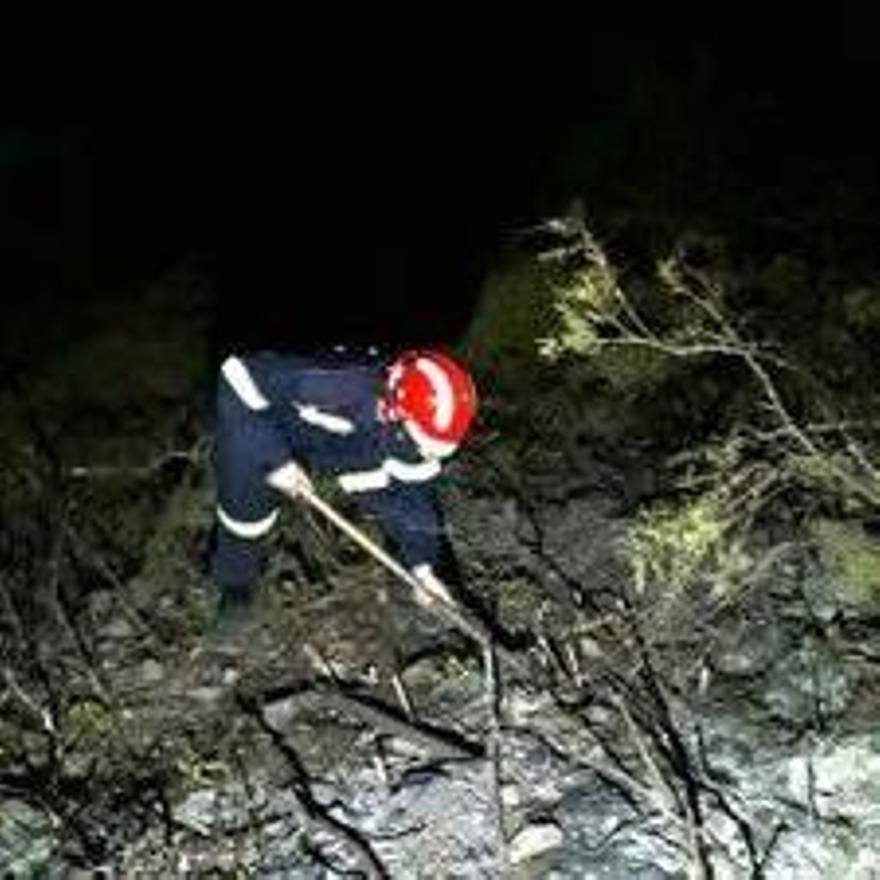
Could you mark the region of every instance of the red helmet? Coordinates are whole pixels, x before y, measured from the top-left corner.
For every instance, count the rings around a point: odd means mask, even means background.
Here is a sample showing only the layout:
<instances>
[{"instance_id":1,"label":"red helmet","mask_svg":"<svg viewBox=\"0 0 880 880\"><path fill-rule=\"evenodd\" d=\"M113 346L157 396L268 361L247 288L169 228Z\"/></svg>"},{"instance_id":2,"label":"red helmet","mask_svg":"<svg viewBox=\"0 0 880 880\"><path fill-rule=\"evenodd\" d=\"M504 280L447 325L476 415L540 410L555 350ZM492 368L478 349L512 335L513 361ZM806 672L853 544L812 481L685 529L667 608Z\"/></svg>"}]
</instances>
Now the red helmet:
<instances>
[{"instance_id":1,"label":"red helmet","mask_svg":"<svg viewBox=\"0 0 880 880\"><path fill-rule=\"evenodd\" d=\"M418 443L439 455L447 454L455 449L465 435L476 412L477 400L474 384L467 370L447 354L432 350L411 350L400 355L390 367L387 384L386 409L391 418L403 420Z\"/></svg>"}]
</instances>

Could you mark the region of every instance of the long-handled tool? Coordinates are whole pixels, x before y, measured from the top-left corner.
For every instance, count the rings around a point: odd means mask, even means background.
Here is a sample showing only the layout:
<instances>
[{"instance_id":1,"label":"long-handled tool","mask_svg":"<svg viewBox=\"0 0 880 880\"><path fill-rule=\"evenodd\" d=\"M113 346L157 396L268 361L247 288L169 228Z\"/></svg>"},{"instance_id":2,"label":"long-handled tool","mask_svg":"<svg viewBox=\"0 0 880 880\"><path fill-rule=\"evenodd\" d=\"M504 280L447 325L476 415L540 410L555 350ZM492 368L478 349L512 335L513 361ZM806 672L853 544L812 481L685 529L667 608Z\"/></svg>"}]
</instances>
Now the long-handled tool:
<instances>
[{"instance_id":1,"label":"long-handled tool","mask_svg":"<svg viewBox=\"0 0 880 880\"><path fill-rule=\"evenodd\" d=\"M382 564L400 580L410 587L416 600L421 606L455 626L484 647L490 646L492 642L491 634L483 625L467 616L451 597L441 595L427 587L393 557L371 539L365 533L307 487L299 486L295 490L270 479L271 484L292 499L304 501L347 535Z\"/></svg>"}]
</instances>

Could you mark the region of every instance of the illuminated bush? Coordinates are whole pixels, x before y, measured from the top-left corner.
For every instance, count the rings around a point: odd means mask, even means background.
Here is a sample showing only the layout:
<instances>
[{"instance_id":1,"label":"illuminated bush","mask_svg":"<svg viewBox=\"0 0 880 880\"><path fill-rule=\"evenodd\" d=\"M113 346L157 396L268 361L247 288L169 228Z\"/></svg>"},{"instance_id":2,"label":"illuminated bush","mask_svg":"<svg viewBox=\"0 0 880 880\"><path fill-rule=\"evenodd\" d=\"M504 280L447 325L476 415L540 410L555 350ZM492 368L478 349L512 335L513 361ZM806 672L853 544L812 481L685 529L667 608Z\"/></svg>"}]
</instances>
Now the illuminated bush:
<instances>
[{"instance_id":1,"label":"illuminated bush","mask_svg":"<svg viewBox=\"0 0 880 880\"><path fill-rule=\"evenodd\" d=\"M727 597L750 569L752 561L741 540L730 536L734 521L727 517L718 499L710 495L676 504L670 504L643 511L630 531L627 541L627 557L630 564L636 591L641 594L659 588L676 596L699 582L708 581L713 594Z\"/></svg>"},{"instance_id":2,"label":"illuminated bush","mask_svg":"<svg viewBox=\"0 0 880 880\"><path fill-rule=\"evenodd\" d=\"M872 461L877 422L855 423L836 415L842 399L824 388L815 376L788 361L777 346L752 338L728 301L724 274L693 266L690 256L693 240L657 262L653 281L623 288L619 274L581 218L568 218L545 225L557 239L541 253L540 263L556 268L552 307L557 319L552 331L536 339L540 359L559 365L587 363L623 398L657 388L670 395L669 408L698 383L692 370L696 364L736 364L744 381L739 410L710 436L689 437L672 471L679 470L664 501L640 512L624 547L637 593L677 596L700 584L717 597L729 598L774 556L753 551L753 529L774 498L799 492L813 498L811 504L863 515L880 507L880 470ZM827 557L858 596L873 591L880 578L880 553L865 537L850 530L834 532L825 522L815 534ZM873 328L876 317L873 299L859 287L842 298L845 321ZM776 260L774 272L795 285L803 275L797 262Z\"/></svg>"},{"instance_id":3,"label":"illuminated bush","mask_svg":"<svg viewBox=\"0 0 880 880\"><path fill-rule=\"evenodd\" d=\"M870 536L859 522L835 520L820 518L811 523L810 532L823 561L834 576L834 584L839 597L845 603L860 606L880 603L880 541Z\"/></svg>"}]
</instances>

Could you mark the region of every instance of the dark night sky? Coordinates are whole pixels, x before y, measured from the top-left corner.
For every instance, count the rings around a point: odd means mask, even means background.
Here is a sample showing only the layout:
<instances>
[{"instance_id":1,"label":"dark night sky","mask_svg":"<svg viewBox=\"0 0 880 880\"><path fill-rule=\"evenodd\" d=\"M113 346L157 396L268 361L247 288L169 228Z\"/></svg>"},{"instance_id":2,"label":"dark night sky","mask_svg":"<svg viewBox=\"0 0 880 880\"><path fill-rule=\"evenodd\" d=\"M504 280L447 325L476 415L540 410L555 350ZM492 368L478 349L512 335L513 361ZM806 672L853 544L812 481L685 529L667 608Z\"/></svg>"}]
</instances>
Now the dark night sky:
<instances>
[{"instance_id":1,"label":"dark night sky","mask_svg":"<svg viewBox=\"0 0 880 880\"><path fill-rule=\"evenodd\" d=\"M837 209L862 224L860 235L873 235L871 203L877 182L868 60L845 46L828 46L821 58L807 51L781 58L769 51L732 52L701 41L683 48L643 39L567 51L549 64L519 58L500 64L466 65L457 63L334 67L332 82L312 68L289 89L277 82L252 102L213 102L118 116L105 114L78 124L0 126L0 214L6 310L35 309L49 300L56 311L76 312L77 303L97 290L132 290L132 282L153 276L184 254L194 255L215 280L219 344L296 345L327 338L450 339L465 325L487 257L510 230L528 221L572 180L613 204L619 189L661 179L677 161L684 168L680 210L725 211L724 199L761 211L786 210L774 197L803 213L839 190ZM590 148L558 165L576 131Z\"/></svg>"},{"instance_id":2,"label":"dark night sky","mask_svg":"<svg viewBox=\"0 0 880 880\"><path fill-rule=\"evenodd\" d=\"M77 301L99 290L131 291L131 281L150 277L182 255L195 256L217 291L217 345L297 345L349 339L452 339L466 323L486 257L503 230L530 217L536 182L555 142L559 117L550 100L542 101L527 71L480 69L469 79L453 67L430 71L412 101L390 87L408 72L374 68L367 77L352 69L345 83L284 96L279 88L253 106L229 108L201 107L186 115L178 110L85 123L0 129L4 265L8 308L30 309L49 298L55 308L75 310Z\"/></svg>"}]
</instances>

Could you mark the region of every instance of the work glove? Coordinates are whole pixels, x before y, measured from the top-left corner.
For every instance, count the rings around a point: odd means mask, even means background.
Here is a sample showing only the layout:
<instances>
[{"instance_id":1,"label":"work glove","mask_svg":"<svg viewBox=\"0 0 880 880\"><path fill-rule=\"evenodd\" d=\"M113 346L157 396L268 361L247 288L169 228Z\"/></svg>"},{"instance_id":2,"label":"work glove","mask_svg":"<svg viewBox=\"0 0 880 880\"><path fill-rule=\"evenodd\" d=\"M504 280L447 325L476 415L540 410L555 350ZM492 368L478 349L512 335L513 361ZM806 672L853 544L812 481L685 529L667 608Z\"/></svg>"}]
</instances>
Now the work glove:
<instances>
[{"instance_id":1,"label":"work glove","mask_svg":"<svg viewBox=\"0 0 880 880\"><path fill-rule=\"evenodd\" d=\"M456 602L448 588L434 573L430 565L425 564L414 567L412 573L422 589L416 592L416 598L422 604L427 606L438 600L449 605L455 606Z\"/></svg>"},{"instance_id":2,"label":"work glove","mask_svg":"<svg viewBox=\"0 0 880 880\"><path fill-rule=\"evenodd\" d=\"M289 497L295 497L301 494L314 494L314 486L306 471L296 462L292 460L269 473L266 479L268 484Z\"/></svg>"}]
</instances>

